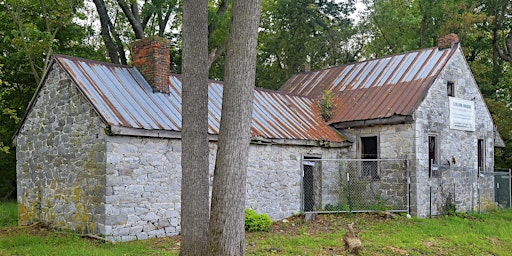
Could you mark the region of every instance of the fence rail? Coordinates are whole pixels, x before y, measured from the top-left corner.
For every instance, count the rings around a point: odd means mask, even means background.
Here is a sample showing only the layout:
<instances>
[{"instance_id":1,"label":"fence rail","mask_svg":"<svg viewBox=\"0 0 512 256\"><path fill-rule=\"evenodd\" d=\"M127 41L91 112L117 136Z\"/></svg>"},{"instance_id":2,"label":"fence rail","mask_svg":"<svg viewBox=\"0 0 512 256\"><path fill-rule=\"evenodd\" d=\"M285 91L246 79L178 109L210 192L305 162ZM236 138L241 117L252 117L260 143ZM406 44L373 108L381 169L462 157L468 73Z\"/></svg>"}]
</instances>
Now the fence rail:
<instances>
[{"instance_id":1,"label":"fence rail","mask_svg":"<svg viewBox=\"0 0 512 256\"><path fill-rule=\"evenodd\" d=\"M380 211L384 210L394 212L408 212L410 207L409 192L409 178L408 161L403 159L303 159L303 188L302 192L303 204L303 211L308 212L359 212Z\"/></svg>"}]
</instances>

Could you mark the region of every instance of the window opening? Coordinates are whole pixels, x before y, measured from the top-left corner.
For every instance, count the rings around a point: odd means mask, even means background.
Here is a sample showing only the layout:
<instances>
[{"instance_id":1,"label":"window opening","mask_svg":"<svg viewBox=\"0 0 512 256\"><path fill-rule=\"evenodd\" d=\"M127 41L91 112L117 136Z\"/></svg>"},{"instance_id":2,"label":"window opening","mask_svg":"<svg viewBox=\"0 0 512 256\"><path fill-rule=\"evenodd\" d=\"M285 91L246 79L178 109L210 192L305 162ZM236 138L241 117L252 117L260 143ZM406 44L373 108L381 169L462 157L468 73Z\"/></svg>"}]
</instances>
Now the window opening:
<instances>
[{"instance_id":1,"label":"window opening","mask_svg":"<svg viewBox=\"0 0 512 256\"><path fill-rule=\"evenodd\" d=\"M452 97L456 96L453 94L455 94L454 89L454 83L452 81L448 81L447 84L447 95L451 97Z\"/></svg>"},{"instance_id":2,"label":"window opening","mask_svg":"<svg viewBox=\"0 0 512 256\"><path fill-rule=\"evenodd\" d=\"M477 163L478 169L478 174L485 171L485 166L484 162L485 156L484 157L485 149L484 140L482 139L478 139L477 151L478 151L477 159L478 165Z\"/></svg>"},{"instance_id":3,"label":"window opening","mask_svg":"<svg viewBox=\"0 0 512 256\"><path fill-rule=\"evenodd\" d=\"M437 153L436 136L429 136L428 138L429 158L429 177L435 177L439 176L439 168L440 167L436 166L437 162Z\"/></svg>"},{"instance_id":4,"label":"window opening","mask_svg":"<svg viewBox=\"0 0 512 256\"><path fill-rule=\"evenodd\" d=\"M360 177L364 179L370 179L375 180L379 179L378 164L377 157L378 159L378 143L377 136L372 136L370 137L361 137L361 170Z\"/></svg>"}]
</instances>

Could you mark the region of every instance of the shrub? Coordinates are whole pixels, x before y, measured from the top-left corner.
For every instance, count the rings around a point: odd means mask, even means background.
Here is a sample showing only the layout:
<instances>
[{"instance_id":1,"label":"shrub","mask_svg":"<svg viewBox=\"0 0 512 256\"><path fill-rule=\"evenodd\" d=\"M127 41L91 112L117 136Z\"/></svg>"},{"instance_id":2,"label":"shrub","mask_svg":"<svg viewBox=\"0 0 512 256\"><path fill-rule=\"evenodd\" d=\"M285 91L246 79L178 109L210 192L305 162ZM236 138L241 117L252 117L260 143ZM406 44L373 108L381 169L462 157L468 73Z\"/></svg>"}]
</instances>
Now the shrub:
<instances>
[{"instance_id":1,"label":"shrub","mask_svg":"<svg viewBox=\"0 0 512 256\"><path fill-rule=\"evenodd\" d=\"M268 215L264 214L259 214L257 213L253 210L249 209L245 209L245 230L250 232L257 231L263 231L268 230L271 224L272 224L272 220Z\"/></svg>"}]
</instances>

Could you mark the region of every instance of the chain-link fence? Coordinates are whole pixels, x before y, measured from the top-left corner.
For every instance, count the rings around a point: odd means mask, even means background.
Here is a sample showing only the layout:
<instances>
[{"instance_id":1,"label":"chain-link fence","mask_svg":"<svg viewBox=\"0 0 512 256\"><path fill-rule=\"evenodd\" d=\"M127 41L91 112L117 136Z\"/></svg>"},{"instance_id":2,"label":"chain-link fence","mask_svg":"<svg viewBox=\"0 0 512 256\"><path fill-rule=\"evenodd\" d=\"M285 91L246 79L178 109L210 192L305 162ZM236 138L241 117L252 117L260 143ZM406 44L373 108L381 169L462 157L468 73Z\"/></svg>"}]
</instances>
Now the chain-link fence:
<instances>
[{"instance_id":1,"label":"chain-link fence","mask_svg":"<svg viewBox=\"0 0 512 256\"><path fill-rule=\"evenodd\" d=\"M494 174L493 172L494 180L495 202L499 208L511 208L512 204L511 187L511 169L495 169Z\"/></svg>"},{"instance_id":2,"label":"chain-link fence","mask_svg":"<svg viewBox=\"0 0 512 256\"><path fill-rule=\"evenodd\" d=\"M497 207L509 207L510 203L510 176L508 172L479 172L474 167L466 166L459 166L441 165L433 164L428 181L428 212L427 216L432 216L449 214L453 211L472 212L486 212Z\"/></svg>"},{"instance_id":3,"label":"chain-link fence","mask_svg":"<svg viewBox=\"0 0 512 256\"><path fill-rule=\"evenodd\" d=\"M310 159L304 158L303 163L303 211L308 212L357 212L378 211L409 212L409 173L407 160L401 159L323 159Z\"/></svg>"}]
</instances>

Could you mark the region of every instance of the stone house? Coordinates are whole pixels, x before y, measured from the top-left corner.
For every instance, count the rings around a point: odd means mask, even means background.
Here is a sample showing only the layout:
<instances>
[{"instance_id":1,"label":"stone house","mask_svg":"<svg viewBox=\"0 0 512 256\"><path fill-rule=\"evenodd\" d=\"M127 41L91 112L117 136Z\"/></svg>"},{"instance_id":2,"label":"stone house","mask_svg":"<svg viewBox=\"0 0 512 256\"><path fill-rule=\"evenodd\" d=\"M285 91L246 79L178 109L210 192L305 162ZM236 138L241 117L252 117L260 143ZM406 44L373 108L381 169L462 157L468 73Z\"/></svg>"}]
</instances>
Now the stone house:
<instances>
[{"instance_id":1,"label":"stone house","mask_svg":"<svg viewBox=\"0 0 512 256\"><path fill-rule=\"evenodd\" d=\"M438 40L439 46L342 66L329 69L298 74L289 79L280 89L280 91L319 99L326 90L332 93L336 109L328 123L354 142L347 157L363 159L409 159L410 195L410 213L422 217L441 214L447 199L451 199L459 211L475 211L478 203L480 207L492 207L494 203L493 177L485 174L493 171L495 139L501 141L495 130L491 116L464 56L457 35L451 34ZM366 175L378 175L378 167L368 169Z\"/></svg>"},{"instance_id":2,"label":"stone house","mask_svg":"<svg viewBox=\"0 0 512 256\"><path fill-rule=\"evenodd\" d=\"M431 48L294 76L278 91L255 89L248 170L246 206L277 220L305 210L304 173L303 169L304 159L407 159L410 179L410 213L420 216L439 213L447 189L454 189L457 208L461 210L473 210L477 183L479 199L493 200L492 179L478 174L493 169L494 128L491 118L458 43L451 42L444 48ZM178 234L180 230L181 130L181 77L169 73L169 52L166 40L152 37L135 43L132 50L134 67L105 63L59 55L55 56L33 98L15 137L16 144L19 220L20 226L40 222L53 227L71 229L81 233L92 233L113 241L123 241ZM222 84L212 80L209 84L209 130L210 168L213 173L222 98ZM323 172L320 177L313 177L316 186L323 188L314 210L319 210L332 201L329 188L335 181L336 172ZM332 92L336 107L332 118L326 123L321 116L317 100L326 89ZM326 161L320 167L326 170L340 169L338 163ZM381 175L380 170L369 168L364 175ZM434 207L429 206L428 197L433 198Z\"/></svg>"},{"instance_id":3,"label":"stone house","mask_svg":"<svg viewBox=\"0 0 512 256\"><path fill-rule=\"evenodd\" d=\"M149 38L133 45L134 68L59 55L55 56L32 100L15 138L17 145L17 179L20 226L40 222L55 228L62 228L100 235L111 241L123 241L178 234L180 229L181 154L181 85L180 76L169 74L169 52L166 41L158 38ZM309 98L261 89L255 89L251 144L249 154L246 207L266 213L274 219L280 219L301 211L301 163L303 154L339 159L347 151L350 144L318 115L316 102ZM212 80L209 85L209 103L210 169L213 173L221 109L222 85Z\"/></svg>"}]
</instances>

